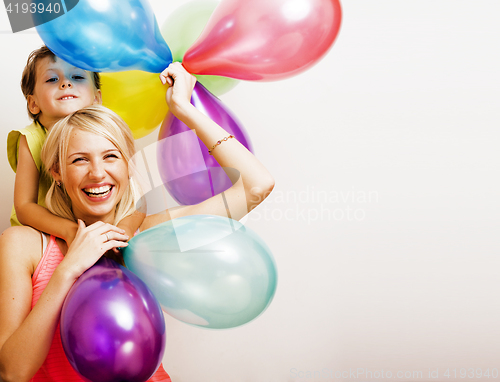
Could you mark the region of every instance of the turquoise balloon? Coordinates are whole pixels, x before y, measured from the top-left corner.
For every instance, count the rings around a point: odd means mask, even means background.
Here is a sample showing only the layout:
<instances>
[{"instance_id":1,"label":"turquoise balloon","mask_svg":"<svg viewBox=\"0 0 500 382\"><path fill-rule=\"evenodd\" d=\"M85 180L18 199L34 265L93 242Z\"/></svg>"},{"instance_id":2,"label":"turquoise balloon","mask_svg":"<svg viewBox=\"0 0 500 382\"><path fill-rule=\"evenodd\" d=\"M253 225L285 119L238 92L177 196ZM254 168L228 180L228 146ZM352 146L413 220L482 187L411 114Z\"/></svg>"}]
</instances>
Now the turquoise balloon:
<instances>
[{"instance_id":1,"label":"turquoise balloon","mask_svg":"<svg viewBox=\"0 0 500 382\"><path fill-rule=\"evenodd\" d=\"M44 22L45 13L35 13L32 17L40 19L36 22L39 35L50 50L59 57L75 66L91 71L107 71L112 72L130 70L141 70L156 73L163 71L172 61L172 55L160 32L154 13L147 0L80 0L73 8L63 15L51 21Z\"/></svg>"},{"instance_id":2,"label":"turquoise balloon","mask_svg":"<svg viewBox=\"0 0 500 382\"><path fill-rule=\"evenodd\" d=\"M268 307L275 293L277 282L276 265L269 248L257 234L240 223L229 218L207 215L196 215L176 219L160 224L137 235L129 241L129 245L122 251L126 266L146 283L160 303L164 311L173 317L186 323L200 327L218 329L230 328L242 325L256 318Z\"/></svg>"}]
</instances>

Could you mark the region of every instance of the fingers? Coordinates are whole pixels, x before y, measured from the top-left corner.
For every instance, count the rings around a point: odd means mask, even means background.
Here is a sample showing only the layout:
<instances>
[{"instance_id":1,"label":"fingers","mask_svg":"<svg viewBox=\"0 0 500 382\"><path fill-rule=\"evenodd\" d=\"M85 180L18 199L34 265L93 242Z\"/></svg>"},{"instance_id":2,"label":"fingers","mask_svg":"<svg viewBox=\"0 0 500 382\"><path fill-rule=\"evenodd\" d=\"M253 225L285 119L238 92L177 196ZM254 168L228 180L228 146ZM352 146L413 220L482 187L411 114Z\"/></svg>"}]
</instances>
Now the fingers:
<instances>
[{"instance_id":1,"label":"fingers","mask_svg":"<svg viewBox=\"0 0 500 382\"><path fill-rule=\"evenodd\" d=\"M173 86L175 82L180 76L184 76L188 82L195 83L196 81L195 77L190 74L185 69L180 62L172 62L160 75L160 79L164 86L167 82L169 86Z\"/></svg>"},{"instance_id":2,"label":"fingers","mask_svg":"<svg viewBox=\"0 0 500 382\"><path fill-rule=\"evenodd\" d=\"M123 248L128 246L128 242L124 241L114 240L109 240L111 241L104 242L102 246L102 248L104 251L105 252L111 250L112 250L115 248Z\"/></svg>"},{"instance_id":3,"label":"fingers","mask_svg":"<svg viewBox=\"0 0 500 382\"><path fill-rule=\"evenodd\" d=\"M110 224L99 221L87 227L85 225L81 220L78 221L79 229L79 235L83 236L87 239L94 238L99 242L103 243L108 250L114 247L123 247L129 245L125 242L129 239L129 236L125 234L125 230L122 229Z\"/></svg>"},{"instance_id":4,"label":"fingers","mask_svg":"<svg viewBox=\"0 0 500 382\"><path fill-rule=\"evenodd\" d=\"M90 233L94 233L97 235L103 234L104 233L110 231L121 233L125 233L126 232L122 229L117 227L111 224L102 222L103 221L99 221L97 222L92 224L87 227L85 227L85 225L82 221L83 227L85 232ZM80 224L81 221L79 219L79 228L81 227Z\"/></svg>"},{"instance_id":5,"label":"fingers","mask_svg":"<svg viewBox=\"0 0 500 382\"><path fill-rule=\"evenodd\" d=\"M180 70L179 66L181 66L180 63L176 62L175 63L171 63L160 75L160 79L163 85L167 84L167 82L169 86L173 86L175 79L176 76L178 76L178 71Z\"/></svg>"},{"instance_id":6,"label":"fingers","mask_svg":"<svg viewBox=\"0 0 500 382\"><path fill-rule=\"evenodd\" d=\"M171 112L178 118L186 114L191 108L191 96L196 83L196 78L185 70L181 63L176 62L171 64L161 73L160 78L163 84L167 83L170 85L166 91L166 95L165 95L167 104Z\"/></svg>"},{"instance_id":7,"label":"fingers","mask_svg":"<svg viewBox=\"0 0 500 382\"><path fill-rule=\"evenodd\" d=\"M83 229L86 227L85 223L81 220L79 218L77 222L78 226L78 230Z\"/></svg>"},{"instance_id":8,"label":"fingers","mask_svg":"<svg viewBox=\"0 0 500 382\"><path fill-rule=\"evenodd\" d=\"M167 82L169 86L172 86L173 84L173 80L168 74L167 69L160 74L160 79L163 85L167 84Z\"/></svg>"},{"instance_id":9,"label":"fingers","mask_svg":"<svg viewBox=\"0 0 500 382\"><path fill-rule=\"evenodd\" d=\"M125 234L125 231L111 224L99 222L86 226L83 221L79 220L77 234L69 247L64 259L65 268L69 271L71 277L78 278L84 271L90 267L106 252L115 248L122 248L128 246L127 240L130 238Z\"/></svg>"},{"instance_id":10,"label":"fingers","mask_svg":"<svg viewBox=\"0 0 500 382\"><path fill-rule=\"evenodd\" d=\"M182 65L178 62L172 62L160 75L160 79L164 85L166 81L167 82L168 82L170 86L172 85L173 81L177 75L178 75L179 71L183 69Z\"/></svg>"},{"instance_id":11,"label":"fingers","mask_svg":"<svg viewBox=\"0 0 500 382\"><path fill-rule=\"evenodd\" d=\"M122 243L127 241L129 238L129 236L123 233L116 232L111 230L106 232L102 234L104 242L104 243L113 241L114 242L118 242Z\"/></svg>"}]
</instances>

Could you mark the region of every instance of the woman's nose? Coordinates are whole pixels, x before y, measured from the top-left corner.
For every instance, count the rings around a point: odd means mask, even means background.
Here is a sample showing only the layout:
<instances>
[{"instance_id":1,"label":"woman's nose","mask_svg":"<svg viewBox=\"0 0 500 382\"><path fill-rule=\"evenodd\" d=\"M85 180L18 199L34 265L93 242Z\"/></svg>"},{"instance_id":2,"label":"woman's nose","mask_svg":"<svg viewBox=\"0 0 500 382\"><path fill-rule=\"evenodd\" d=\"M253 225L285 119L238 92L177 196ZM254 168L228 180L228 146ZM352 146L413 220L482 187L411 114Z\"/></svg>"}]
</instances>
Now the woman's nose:
<instances>
[{"instance_id":1,"label":"woman's nose","mask_svg":"<svg viewBox=\"0 0 500 382\"><path fill-rule=\"evenodd\" d=\"M93 163L90 170L90 177L93 179L101 179L105 177L105 171L103 166L102 163Z\"/></svg>"}]
</instances>

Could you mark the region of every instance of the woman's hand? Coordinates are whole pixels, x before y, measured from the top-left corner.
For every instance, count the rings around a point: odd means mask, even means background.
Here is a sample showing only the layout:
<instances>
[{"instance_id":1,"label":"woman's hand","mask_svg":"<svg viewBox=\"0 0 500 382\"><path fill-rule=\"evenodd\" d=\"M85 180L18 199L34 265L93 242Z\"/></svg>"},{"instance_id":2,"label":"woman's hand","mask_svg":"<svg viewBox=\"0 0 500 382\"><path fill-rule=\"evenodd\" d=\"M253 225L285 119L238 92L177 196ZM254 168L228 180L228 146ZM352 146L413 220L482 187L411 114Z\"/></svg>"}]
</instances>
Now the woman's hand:
<instances>
[{"instance_id":1,"label":"woman's hand","mask_svg":"<svg viewBox=\"0 0 500 382\"><path fill-rule=\"evenodd\" d=\"M176 62L169 65L160 75L160 79L164 85L168 83L169 87L166 93L166 101L173 114L180 119L187 111L192 106L190 101L192 92L196 83L196 78L185 70L181 63Z\"/></svg>"},{"instance_id":2,"label":"woman's hand","mask_svg":"<svg viewBox=\"0 0 500 382\"><path fill-rule=\"evenodd\" d=\"M82 220L78 220L78 231L66 254L64 259L59 266L68 272L68 276L76 280L82 273L95 264L104 253L116 247L125 247L128 245L127 241L129 237L126 235L124 230L113 225L101 222L97 222L87 227L86 227Z\"/></svg>"}]
</instances>

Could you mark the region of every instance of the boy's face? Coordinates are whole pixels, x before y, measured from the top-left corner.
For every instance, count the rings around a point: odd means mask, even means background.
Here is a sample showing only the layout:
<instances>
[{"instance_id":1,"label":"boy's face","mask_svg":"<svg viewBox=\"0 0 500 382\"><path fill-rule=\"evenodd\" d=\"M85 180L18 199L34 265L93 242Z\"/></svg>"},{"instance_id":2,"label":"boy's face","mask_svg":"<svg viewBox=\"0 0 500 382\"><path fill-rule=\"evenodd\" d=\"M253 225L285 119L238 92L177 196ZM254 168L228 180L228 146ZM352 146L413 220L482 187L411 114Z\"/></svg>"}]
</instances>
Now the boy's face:
<instances>
[{"instance_id":1,"label":"boy's face","mask_svg":"<svg viewBox=\"0 0 500 382\"><path fill-rule=\"evenodd\" d=\"M51 57L46 57L37 63L36 74L36 80L33 95L28 96L28 105L32 114L38 114L40 111L39 120L43 126L49 128L59 120L72 113L84 107L101 102L101 97L100 90L95 89L92 79L92 73L76 67L56 57L55 63Z\"/></svg>"}]
</instances>

